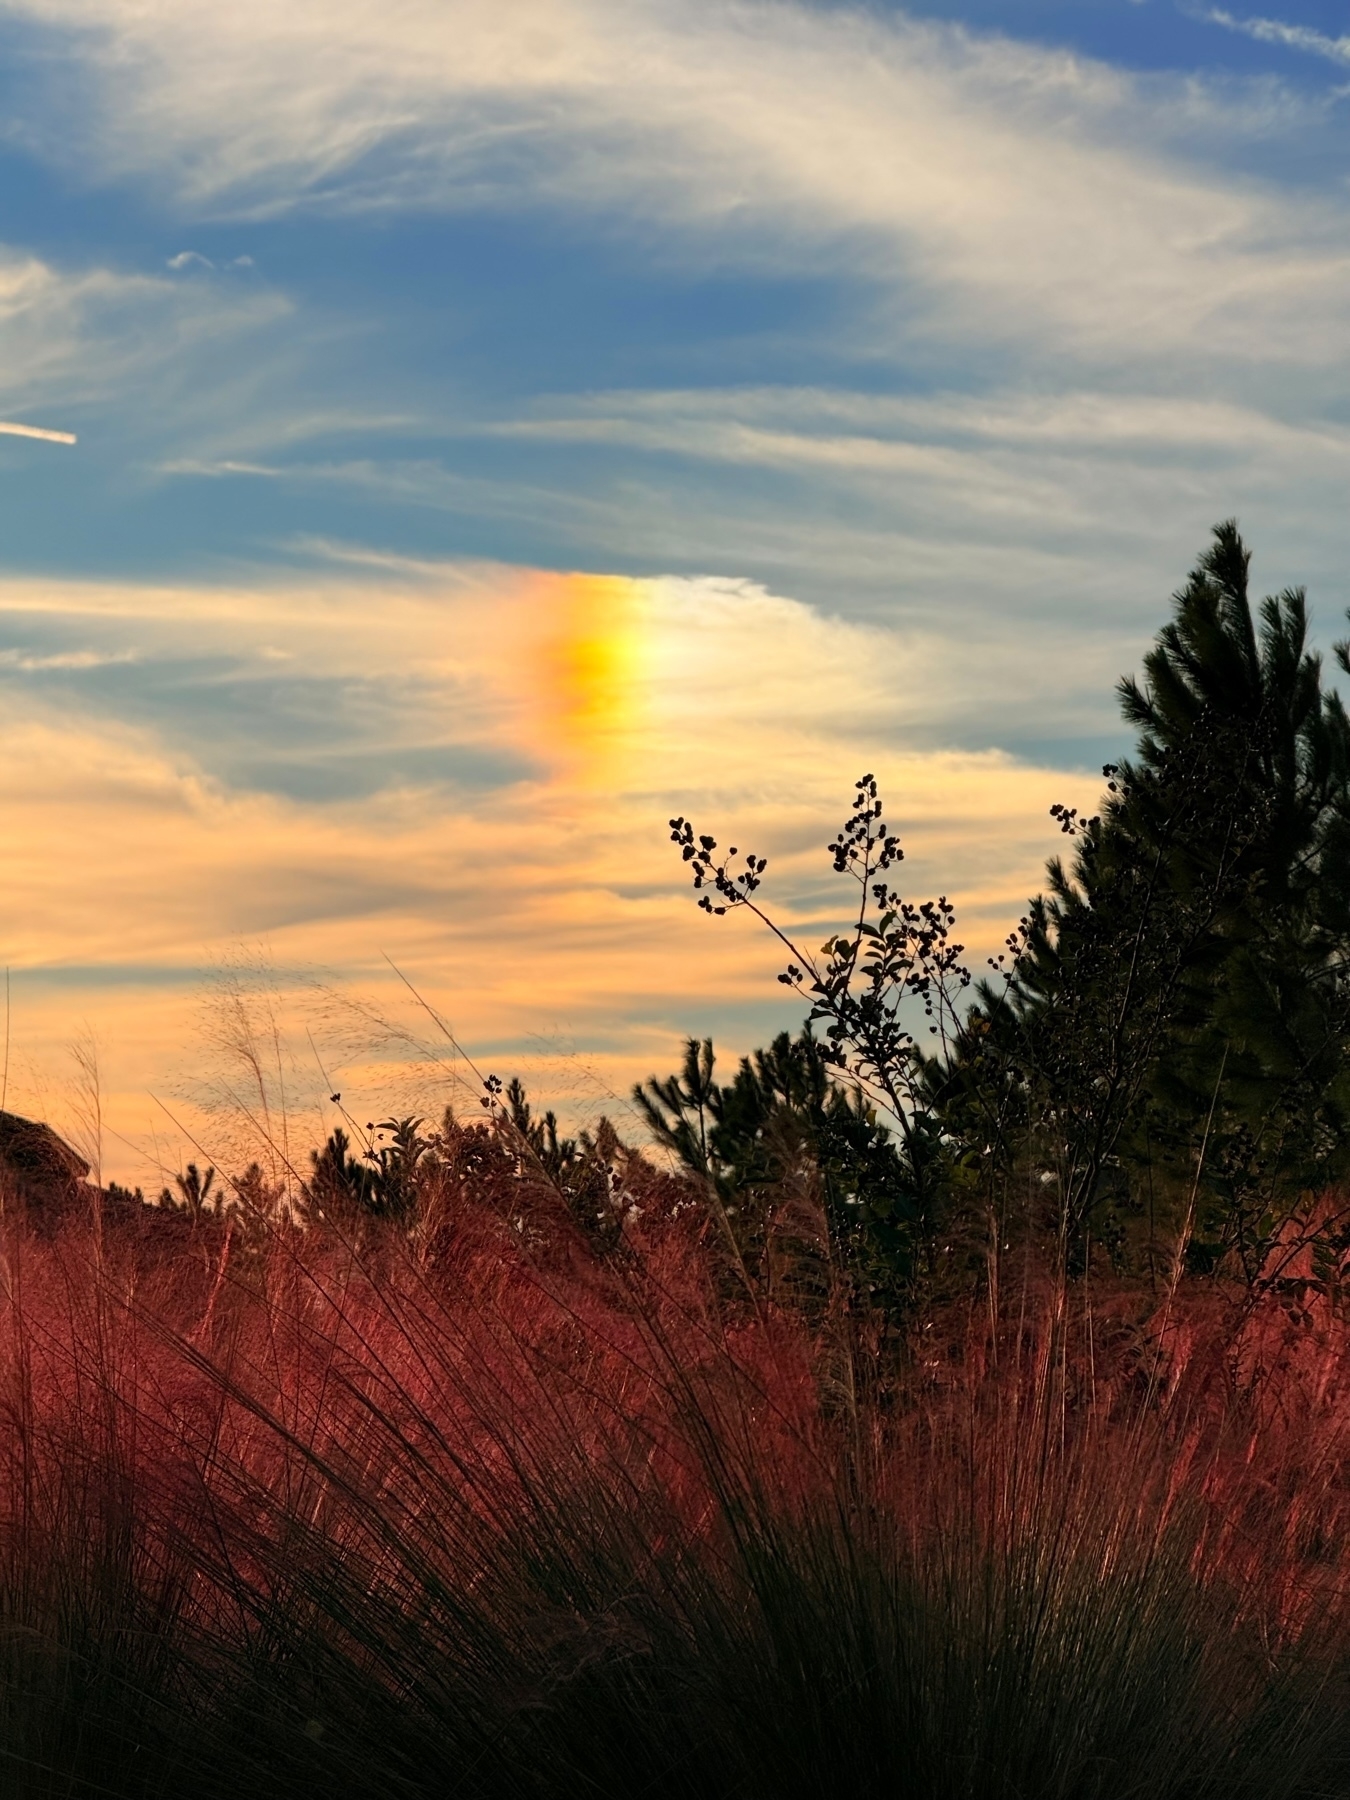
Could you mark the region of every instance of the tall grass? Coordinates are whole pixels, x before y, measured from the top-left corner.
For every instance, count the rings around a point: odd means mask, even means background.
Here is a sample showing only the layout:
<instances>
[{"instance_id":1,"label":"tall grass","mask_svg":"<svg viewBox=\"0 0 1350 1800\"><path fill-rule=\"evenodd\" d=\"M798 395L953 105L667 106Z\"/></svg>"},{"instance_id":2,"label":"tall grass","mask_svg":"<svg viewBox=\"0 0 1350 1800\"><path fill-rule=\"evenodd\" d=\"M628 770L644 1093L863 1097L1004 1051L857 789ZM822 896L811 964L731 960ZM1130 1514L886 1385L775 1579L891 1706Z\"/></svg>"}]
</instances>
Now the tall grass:
<instances>
[{"instance_id":1,"label":"tall grass","mask_svg":"<svg viewBox=\"0 0 1350 1800\"><path fill-rule=\"evenodd\" d=\"M857 1321L728 1308L701 1244L679 1220L633 1232L626 1254L598 1257L561 1215L528 1222L487 1185L459 1193L433 1259L381 1240L358 1247L282 1228L248 1247L216 1227L166 1236L74 1220L52 1238L5 1226L0 1435L0 1785L15 1796L529 1796L751 1800L802 1794L1089 1800L1349 1794L1346 1413L1350 1334L1328 1298L1233 1311L1216 1291L1179 1292L1151 1317L1138 1295L1085 1295L1027 1278L997 1319L972 1310L926 1322L884 1383Z\"/></svg>"}]
</instances>

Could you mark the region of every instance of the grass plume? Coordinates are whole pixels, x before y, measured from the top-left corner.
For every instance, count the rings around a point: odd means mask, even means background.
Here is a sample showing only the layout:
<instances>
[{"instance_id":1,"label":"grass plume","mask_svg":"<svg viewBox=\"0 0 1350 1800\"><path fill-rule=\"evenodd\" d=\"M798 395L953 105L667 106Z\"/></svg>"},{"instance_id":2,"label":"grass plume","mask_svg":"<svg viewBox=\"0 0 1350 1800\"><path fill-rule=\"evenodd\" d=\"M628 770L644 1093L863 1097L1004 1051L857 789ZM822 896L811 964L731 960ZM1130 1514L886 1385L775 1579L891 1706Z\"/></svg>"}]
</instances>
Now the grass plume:
<instances>
[{"instance_id":1,"label":"grass plume","mask_svg":"<svg viewBox=\"0 0 1350 1800\"><path fill-rule=\"evenodd\" d=\"M371 1237L130 1211L40 1234L6 1220L0 1408L0 1685L7 1794L355 1796L757 1796L834 1792L938 1798L1314 1796L1347 1789L1346 1384L1350 1328L1331 1296L1251 1300L1184 1283L1166 1308L1122 1287L1093 1296L1030 1272L998 1310L951 1306L880 1360L861 1322L728 1304L711 1249L657 1177L618 1249L600 1250L504 1131L479 1126L429 1176L422 1238Z\"/></svg>"}]
</instances>

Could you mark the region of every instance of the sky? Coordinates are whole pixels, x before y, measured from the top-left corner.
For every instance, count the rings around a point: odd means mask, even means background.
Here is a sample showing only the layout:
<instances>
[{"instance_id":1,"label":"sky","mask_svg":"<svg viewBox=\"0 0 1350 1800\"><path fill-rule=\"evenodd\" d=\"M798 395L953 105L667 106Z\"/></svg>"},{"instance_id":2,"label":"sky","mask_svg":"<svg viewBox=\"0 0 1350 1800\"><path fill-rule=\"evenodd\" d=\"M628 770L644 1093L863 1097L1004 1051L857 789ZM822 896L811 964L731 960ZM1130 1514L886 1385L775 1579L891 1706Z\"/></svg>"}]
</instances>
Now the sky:
<instances>
[{"instance_id":1,"label":"sky","mask_svg":"<svg viewBox=\"0 0 1350 1800\"><path fill-rule=\"evenodd\" d=\"M0 420L53 436L0 431L0 820L9 1019L0 1104L50 1118L116 1178L156 1186L187 1159L293 1161L338 1119L329 1092L360 1118L474 1104L475 1071L521 1075L573 1123L624 1109L632 1080L673 1068L683 1035L713 1034L725 1064L800 1016L753 921L697 914L666 824L673 815L769 856L768 902L809 940L841 922L824 848L864 771L880 776L914 898L950 893L976 965L1002 941L1056 846L1050 804L1090 805L1122 737L1112 687L1141 657L1215 521L1239 517L1262 591L1306 583L1323 648L1346 628L1350 454L1350 17L1310 0L1268 14L1165 0L984 0L920 7L741 0L0 0Z\"/></svg>"}]
</instances>

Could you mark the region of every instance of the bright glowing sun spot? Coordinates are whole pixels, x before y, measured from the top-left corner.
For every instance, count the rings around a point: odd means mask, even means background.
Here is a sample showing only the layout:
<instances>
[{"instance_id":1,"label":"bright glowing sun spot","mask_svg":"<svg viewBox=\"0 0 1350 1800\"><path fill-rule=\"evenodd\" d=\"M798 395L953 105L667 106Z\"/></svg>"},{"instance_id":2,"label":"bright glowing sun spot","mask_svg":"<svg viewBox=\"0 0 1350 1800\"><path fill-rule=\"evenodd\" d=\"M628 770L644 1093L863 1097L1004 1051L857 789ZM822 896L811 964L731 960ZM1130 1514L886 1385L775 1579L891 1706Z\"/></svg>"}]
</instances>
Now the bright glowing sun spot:
<instances>
[{"instance_id":1,"label":"bright glowing sun spot","mask_svg":"<svg viewBox=\"0 0 1350 1800\"><path fill-rule=\"evenodd\" d=\"M528 596L533 627L535 686L547 752L574 766L578 772L602 776L641 721L646 599L646 583L622 577L582 574L543 575L531 582Z\"/></svg>"}]
</instances>

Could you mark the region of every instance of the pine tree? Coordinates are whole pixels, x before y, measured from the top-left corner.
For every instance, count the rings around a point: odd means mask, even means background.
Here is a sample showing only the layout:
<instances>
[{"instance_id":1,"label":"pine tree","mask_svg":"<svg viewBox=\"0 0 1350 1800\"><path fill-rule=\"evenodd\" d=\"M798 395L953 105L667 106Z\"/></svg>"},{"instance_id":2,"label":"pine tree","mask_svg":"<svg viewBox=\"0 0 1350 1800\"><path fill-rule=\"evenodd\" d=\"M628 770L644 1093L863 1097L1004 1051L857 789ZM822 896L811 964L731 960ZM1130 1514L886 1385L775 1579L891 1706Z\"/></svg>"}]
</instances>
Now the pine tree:
<instances>
[{"instance_id":1,"label":"pine tree","mask_svg":"<svg viewBox=\"0 0 1350 1800\"><path fill-rule=\"evenodd\" d=\"M984 989L952 1095L1000 1067L1005 1091L1020 1097L1020 1155L1041 1165L1067 1243L1122 1234L1149 1194L1190 1210L1193 1260L1234 1252L1253 1275L1280 1217L1299 1197L1350 1168L1350 723L1337 694L1323 690L1320 658L1308 650L1306 596L1296 589L1262 601L1257 622L1248 596L1249 555L1233 522L1226 522L1174 601L1174 615L1145 659L1143 681L1121 681L1122 713L1140 734L1134 758L1112 769L1100 817L1082 822L1071 809L1055 809L1076 846L1071 865L1050 863L1047 894L1032 903L1008 993Z\"/></svg>"},{"instance_id":2,"label":"pine tree","mask_svg":"<svg viewBox=\"0 0 1350 1800\"><path fill-rule=\"evenodd\" d=\"M632 1098L656 1140L700 1183L744 1280L754 1287L774 1285L773 1268L790 1262L797 1280L812 1259L806 1241L813 1238L815 1254L845 1274L859 1296L889 1304L909 1279L920 1251L921 1221L897 1144L861 1095L838 1082L825 1048L806 1028L795 1038L786 1032L741 1061L733 1079L723 1086L716 1079L712 1040L688 1039L680 1073L635 1087ZM822 1289L829 1276L822 1268L815 1277Z\"/></svg>"}]
</instances>

